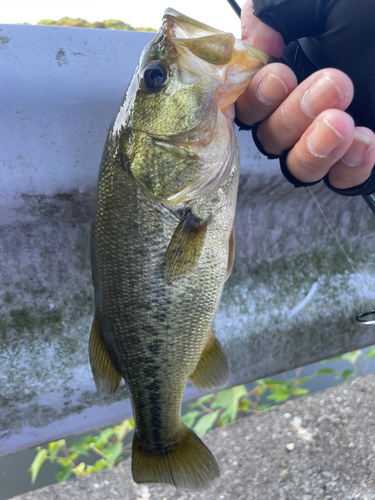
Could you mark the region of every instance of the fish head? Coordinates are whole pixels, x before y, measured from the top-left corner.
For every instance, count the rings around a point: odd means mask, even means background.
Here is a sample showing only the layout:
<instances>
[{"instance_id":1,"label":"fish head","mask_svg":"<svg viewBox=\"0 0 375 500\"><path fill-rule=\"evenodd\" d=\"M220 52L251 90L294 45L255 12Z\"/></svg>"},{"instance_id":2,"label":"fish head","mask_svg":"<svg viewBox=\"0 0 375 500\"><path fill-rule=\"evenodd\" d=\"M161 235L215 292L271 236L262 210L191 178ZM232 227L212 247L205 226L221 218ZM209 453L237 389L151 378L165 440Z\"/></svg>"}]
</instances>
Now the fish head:
<instances>
[{"instance_id":1,"label":"fish head","mask_svg":"<svg viewBox=\"0 0 375 500\"><path fill-rule=\"evenodd\" d=\"M164 14L161 28L155 38L145 47L128 91L128 126L132 131L129 142L128 158L131 171L137 182L155 202L176 205L216 189L228 174L235 145L233 122L234 116L234 103L247 86L256 72L269 60L267 55L236 39L233 35L210 27L181 14L172 9L167 9Z\"/></svg>"}]
</instances>

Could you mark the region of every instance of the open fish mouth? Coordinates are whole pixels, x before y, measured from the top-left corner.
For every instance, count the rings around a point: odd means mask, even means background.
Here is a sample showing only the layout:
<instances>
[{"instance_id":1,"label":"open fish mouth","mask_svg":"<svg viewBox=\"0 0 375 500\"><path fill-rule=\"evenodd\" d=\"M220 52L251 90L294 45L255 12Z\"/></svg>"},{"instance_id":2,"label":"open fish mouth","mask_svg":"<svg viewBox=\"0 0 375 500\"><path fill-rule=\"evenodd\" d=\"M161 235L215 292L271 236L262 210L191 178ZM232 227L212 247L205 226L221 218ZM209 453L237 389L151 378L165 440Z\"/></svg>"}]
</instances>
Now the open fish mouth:
<instances>
[{"instance_id":1,"label":"open fish mouth","mask_svg":"<svg viewBox=\"0 0 375 500\"><path fill-rule=\"evenodd\" d=\"M197 79L206 78L213 89L211 96L211 105L203 123L182 135L170 136L169 140L173 142L192 143L204 143L212 133L217 121L217 112L221 111L224 115L228 106L232 106L245 89L255 73L269 61L269 57L264 53L235 38L234 35L211 27L177 12L169 7L164 13L162 26L161 30L173 45L177 53L178 78L182 83L193 85Z\"/></svg>"},{"instance_id":2,"label":"open fish mouth","mask_svg":"<svg viewBox=\"0 0 375 500\"><path fill-rule=\"evenodd\" d=\"M253 60L252 63L258 69L269 62L270 58L267 54L235 38L233 34L227 33L209 26L182 14L171 8L167 8L164 13L161 31L172 41L178 52L182 53L188 51L196 56L200 59L214 66L221 66L229 63L233 59L233 64L239 64L242 58L243 62L246 58L245 66L249 68L249 57ZM243 57L238 57L238 52L243 52Z\"/></svg>"}]
</instances>

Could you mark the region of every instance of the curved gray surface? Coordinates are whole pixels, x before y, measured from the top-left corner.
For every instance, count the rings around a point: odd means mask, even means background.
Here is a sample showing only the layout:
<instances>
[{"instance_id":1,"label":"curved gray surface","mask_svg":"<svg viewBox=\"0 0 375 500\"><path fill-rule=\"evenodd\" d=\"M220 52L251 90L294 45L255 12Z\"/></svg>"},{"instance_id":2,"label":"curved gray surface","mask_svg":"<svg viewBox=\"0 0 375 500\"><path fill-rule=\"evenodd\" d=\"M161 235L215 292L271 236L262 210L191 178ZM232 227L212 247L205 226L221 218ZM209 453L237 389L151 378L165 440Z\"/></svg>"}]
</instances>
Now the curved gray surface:
<instances>
[{"instance_id":1,"label":"curved gray surface","mask_svg":"<svg viewBox=\"0 0 375 500\"><path fill-rule=\"evenodd\" d=\"M107 130L143 48L153 34L71 28L0 25L0 40L0 420L0 455L122 419L130 415L130 406L124 386L111 401L96 394L88 362L87 345L93 312L93 302L88 243L97 173ZM332 194L323 186L314 186L313 192L348 256L348 261L308 190L294 190L280 175L276 161L267 161L255 150L249 133L241 132L242 171L236 220L236 260L233 273L225 288L220 309L214 327L230 359L233 385L303 365L359 347L375 343L375 327L363 327L353 322L356 313L375 304L374 245L375 218L361 199L345 199ZM186 398L197 392L188 387Z\"/></svg>"}]
</instances>

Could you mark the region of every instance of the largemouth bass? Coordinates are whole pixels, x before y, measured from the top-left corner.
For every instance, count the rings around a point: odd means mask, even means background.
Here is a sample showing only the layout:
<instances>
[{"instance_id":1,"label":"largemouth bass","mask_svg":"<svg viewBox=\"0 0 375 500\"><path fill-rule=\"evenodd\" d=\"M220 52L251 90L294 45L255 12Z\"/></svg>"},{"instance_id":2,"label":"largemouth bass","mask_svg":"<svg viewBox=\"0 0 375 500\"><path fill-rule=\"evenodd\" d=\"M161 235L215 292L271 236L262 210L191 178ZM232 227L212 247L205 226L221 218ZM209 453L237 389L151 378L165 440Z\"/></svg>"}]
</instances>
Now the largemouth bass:
<instances>
[{"instance_id":1,"label":"largemouth bass","mask_svg":"<svg viewBox=\"0 0 375 500\"><path fill-rule=\"evenodd\" d=\"M91 251L96 310L89 345L91 366L98 391L113 393L123 377L129 388L136 423L132 455L132 470L134 481L170 483L178 489L189 491L204 490L219 474L217 463L205 444L181 421L181 402L187 378L202 392L225 387L229 378L228 362L212 328L224 284L231 271L234 254L233 228L239 173L239 151L234 131L234 103L258 69L267 62L266 55L237 40L233 36L195 21L171 9L166 9L159 33L145 48L117 115L109 132L100 169L95 217L92 224Z\"/></svg>"}]
</instances>

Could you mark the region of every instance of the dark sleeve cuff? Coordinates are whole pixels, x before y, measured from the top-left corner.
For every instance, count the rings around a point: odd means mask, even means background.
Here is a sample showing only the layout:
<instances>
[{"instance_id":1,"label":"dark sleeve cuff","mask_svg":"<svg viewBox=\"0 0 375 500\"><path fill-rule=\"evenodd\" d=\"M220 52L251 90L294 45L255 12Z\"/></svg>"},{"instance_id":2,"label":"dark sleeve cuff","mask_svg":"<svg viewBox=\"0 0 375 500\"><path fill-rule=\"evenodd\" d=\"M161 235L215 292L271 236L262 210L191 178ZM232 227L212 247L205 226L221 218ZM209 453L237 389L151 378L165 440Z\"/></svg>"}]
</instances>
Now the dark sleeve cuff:
<instances>
[{"instance_id":1,"label":"dark sleeve cuff","mask_svg":"<svg viewBox=\"0 0 375 500\"><path fill-rule=\"evenodd\" d=\"M375 193L375 168L373 168L372 172L369 178L363 183L357 186L352 187L347 189L338 189L334 187L330 184L328 179L328 175L323 178L324 182L327 187L332 191L340 195L344 196L348 196L369 195Z\"/></svg>"},{"instance_id":2,"label":"dark sleeve cuff","mask_svg":"<svg viewBox=\"0 0 375 500\"><path fill-rule=\"evenodd\" d=\"M245 130L246 131L252 130L253 126L251 125L247 125L240 121L236 116L234 120L234 123L239 127L239 131Z\"/></svg>"},{"instance_id":3,"label":"dark sleeve cuff","mask_svg":"<svg viewBox=\"0 0 375 500\"><path fill-rule=\"evenodd\" d=\"M306 187L314 185L320 182L321 180L316 181L309 183L305 183L294 177L290 172L287 167L286 163L286 159L290 149L285 151L281 154L279 158L280 168L283 175L295 188Z\"/></svg>"},{"instance_id":4,"label":"dark sleeve cuff","mask_svg":"<svg viewBox=\"0 0 375 500\"><path fill-rule=\"evenodd\" d=\"M254 15L265 23L280 33L283 37L286 45L292 41L301 38L311 36L316 36L322 33L324 29L322 25L324 19L323 12L327 1L321 0L253 0Z\"/></svg>"},{"instance_id":5,"label":"dark sleeve cuff","mask_svg":"<svg viewBox=\"0 0 375 500\"><path fill-rule=\"evenodd\" d=\"M239 128L239 130L251 130L254 143L261 154L265 156L269 159L279 159L280 167L282 173L286 180L296 188L312 186L320 182L322 179L309 183L302 182L291 174L286 164L286 159L290 149L286 150L280 155L269 154L264 149L257 136L257 131L261 121L251 126L244 124L236 117L234 121ZM375 193L375 168L373 168L371 175L363 184L346 189L337 189L330 184L328 180L328 173L323 180L326 186L332 191L343 196L348 196L369 195Z\"/></svg>"}]
</instances>

